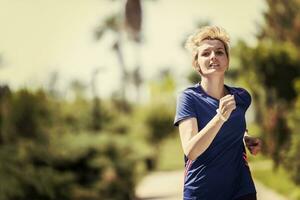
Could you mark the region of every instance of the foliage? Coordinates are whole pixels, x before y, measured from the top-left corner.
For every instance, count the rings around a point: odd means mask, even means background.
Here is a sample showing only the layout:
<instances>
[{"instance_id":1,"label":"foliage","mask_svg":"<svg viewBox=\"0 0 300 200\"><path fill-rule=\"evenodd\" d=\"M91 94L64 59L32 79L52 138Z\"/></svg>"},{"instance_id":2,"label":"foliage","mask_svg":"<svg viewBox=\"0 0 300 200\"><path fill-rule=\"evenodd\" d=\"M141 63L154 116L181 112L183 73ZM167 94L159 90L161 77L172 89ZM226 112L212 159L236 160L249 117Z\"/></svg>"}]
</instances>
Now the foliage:
<instances>
[{"instance_id":1,"label":"foliage","mask_svg":"<svg viewBox=\"0 0 300 200\"><path fill-rule=\"evenodd\" d=\"M167 138L170 134L174 133L174 128L173 124L175 109L175 101L174 97L175 83L170 71L170 70L161 70L160 76L157 82L152 82L151 87L151 103L145 108L144 115L144 119L145 123L148 127L149 131L149 140L154 144L159 144L163 139Z\"/></svg>"},{"instance_id":2,"label":"foliage","mask_svg":"<svg viewBox=\"0 0 300 200\"><path fill-rule=\"evenodd\" d=\"M37 139L41 142L46 142L47 136L47 128L49 128L52 122L52 117L50 113L50 109L51 105L47 103L47 98L44 92L40 90L33 94L27 90L23 89L13 94L10 92L6 92L1 98L1 125L2 139L3 143L17 142L17 138Z\"/></svg>"},{"instance_id":3,"label":"foliage","mask_svg":"<svg viewBox=\"0 0 300 200\"><path fill-rule=\"evenodd\" d=\"M73 180L73 176L67 172L61 172L49 165L49 153L45 152L45 145L39 145L29 140L25 140L16 145L2 145L0 149L0 160L1 164L0 169L0 188L1 192L0 199L6 200L13 199L69 199L69 189ZM43 160L37 159L37 156L44 158Z\"/></svg>"},{"instance_id":4,"label":"foliage","mask_svg":"<svg viewBox=\"0 0 300 200\"><path fill-rule=\"evenodd\" d=\"M0 118L1 131L0 156L0 200L19 199L59 199L63 200L72 199L97 199L101 198L114 200L123 199L133 199L135 185L143 167L147 154L141 149L148 145L144 142L137 142L132 144L133 137L129 133L132 129L130 125L130 115L120 115L119 111L111 103L102 102L97 109L101 110L101 113L91 112L93 103L83 98L78 98L73 101L66 101L49 98L42 90L32 91L25 89L12 93L8 87L1 87L1 96L0 103L1 107ZM90 123L92 118L100 120L102 132L97 131ZM121 124L114 127L111 125L121 119ZM107 109L114 107L109 113ZM144 143L144 146L136 145Z\"/></svg>"},{"instance_id":5,"label":"foliage","mask_svg":"<svg viewBox=\"0 0 300 200\"><path fill-rule=\"evenodd\" d=\"M238 80L246 84L251 91L255 109L256 121L261 127L262 137L264 141L264 152L271 157L274 162L274 168L284 168L295 183L300 184L299 172L300 166L298 159L298 155L300 143L299 128L296 124L299 124L299 96L300 61L299 56L300 38L298 33L300 29L300 17L299 12L300 6L300 2L297 0L286 1L282 0L266 0L267 9L264 14L265 23L260 27L260 31L257 36L259 40L255 47L250 47L241 41L234 49L233 53L241 59L239 65L243 67L238 70L239 75Z\"/></svg>"},{"instance_id":6,"label":"foliage","mask_svg":"<svg viewBox=\"0 0 300 200\"><path fill-rule=\"evenodd\" d=\"M162 104L163 105L154 105L150 107L150 108L145 114L146 121L145 122L149 129L150 130L149 139L152 143L157 145L164 139L174 132L174 128L173 123L174 118L173 114L172 109L169 108Z\"/></svg>"},{"instance_id":7,"label":"foliage","mask_svg":"<svg viewBox=\"0 0 300 200\"><path fill-rule=\"evenodd\" d=\"M273 160L267 159L264 157L260 157L259 159L254 158L251 162L250 164L251 170L253 177L264 185L270 188L283 195L289 199L294 200L299 200L300 198L300 190L298 186L293 183L289 177L289 171L285 170L283 167L279 167L278 170L274 171L271 169L274 167L272 161Z\"/></svg>"},{"instance_id":8,"label":"foliage","mask_svg":"<svg viewBox=\"0 0 300 200\"><path fill-rule=\"evenodd\" d=\"M296 92L293 86L294 81L300 76L300 71L298 67L300 63L300 60L297 56L297 50L291 43L270 43L267 41L260 41L260 43L254 48L247 47L244 43L239 43L240 46L236 47L241 51L236 50L240 58L241 64L243 67L238 73L248 75L243 77L252 93L256 111L257 122L263 126L263 132L265 133L263 136L265 147L264 151L268 154L272 156L276 167L284 158L284 154L288 151L290 140L291 131L287 125L287 113L296 97Z\"/></svg>"},{"instance_id":9,"label":"foliage","mask_svg":"<svg viewBox=\"0 0 300 200\"><path fill-rule=\"evenodd\" d=\"M201 82L201 77L198 73L193 70L194 71L191 71L188 75L188 79L190 83L195 84Z\"/></svg>"},{"instance_id":10,"label":"foliage","mask_svg":"<svg viewBox=\"0 0 300 200\"><path fill-rule=\"evenodd\" d=\"M43 90L31 91L27 89L12 91L7 87L1 87L0 138L0 200L20 199L59 199L64 200L73 199L77 200L90 199L110 199L115 200L134 199L135 183L149 170L155 168L159 147L163 141L174 133L173 118L175 103L173 94L175 85L171 75L165 71L157 82L152 84L152 102L144 105L136 105L126 102L126 109L124 109L124 103L114 99L107 101L97 98L89 101L80 93L72 100L65 100L44 92Z\"/></svg>"},{"instance_id":11,"label":"foliage","mask_svg":"<svg viewBox=\"0 0 300 200\"><path fill-rule=\"evenodd\" d=\"M300 13L299 15L300 4L299 0L291 0L287 1L283 0L266 0L267 9L264 15L265 22L261 29L260 33L258 34L258 38L261 39L265 38L274 41L279 41L281 42L286 41L294 43L298 48L300 45L300 38L299 34L300 28Z\"/></svg>"},{"instance_id":12,"label":"foliage","mask_svg":"<svg viewBox=\"0 0 300 200\"><path fill-rule=\"evenodd\" d=\"M80 133L79 135L65 134L63 138L58 139L54 137L52 151L55 156L53 162L54 167L62 171L70 171L74 176L76 181L73 184L72 199L99 199L100 197L104 199L112 199L116 200L121 199L132 199L134 195L134 188L136 180L136 165L139 157L134 152L133 146L129 143L127 138L118 136L110 136L109 133L104 133L97 135L86 133Z\"/></svg>"},{"instance_id":13,"label":"foliage","mask_svg":"<svg viewBox=\"0 0 300 200\"><path fill-rule=\"evenodd\" d=\"M293 106L293 108L289 115L289 126L292 131L291 142L289 150L286 156L285 163L286 168L288 169L292 179L299 185L300 185L300 162L298 158L299 158L300 144L300 138L299 133L300 129L299 125L300 121L300 77L295 83L295 89L297 90L298 94L297 98Z\"/></svg>"},{"instance_id":14,"label":"foliage","mask_svg":"<svg viewBox=\"0 0 300 200\"><path fill-rule=\"evenodd\" d=\"M160 152L158 158L158 162L157 166L158 170L168 171L177 170L182 170L184 167L184 154L182 150L180 138L178 132L176 135L172 135L164 140L161 145Z\"/></svg>"}]
</instances>

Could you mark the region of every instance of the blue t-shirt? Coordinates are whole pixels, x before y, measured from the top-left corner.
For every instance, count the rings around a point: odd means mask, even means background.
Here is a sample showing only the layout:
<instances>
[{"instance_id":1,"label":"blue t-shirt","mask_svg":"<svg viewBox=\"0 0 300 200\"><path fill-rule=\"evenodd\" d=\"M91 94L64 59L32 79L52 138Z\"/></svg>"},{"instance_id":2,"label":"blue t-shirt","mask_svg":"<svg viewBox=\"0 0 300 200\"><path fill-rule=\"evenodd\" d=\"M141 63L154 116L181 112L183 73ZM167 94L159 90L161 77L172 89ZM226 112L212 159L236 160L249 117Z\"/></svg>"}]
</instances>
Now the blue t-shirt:
<instances>
[{"instance_id":1,"label":"blue t-shirt","mask_svg":"<svg viewBox=\"0 0 300 200\"><path fill-rule=\"evenodd\" d=\"M247 158L243 140L244 133L246 128L245 113L251 102L251 96L245 89L233 87L225 86L230 94L234 95L237 109L233 110L228 120L224 123L208 148L199 156L194 161L190 160L185 156L185 169L184 192L184 200L233 200L241 196L252 193L256 193L255 188L247 162ZM216 115L216 111L219 107L219 100L208 95L201 87L199 83L186 89L178 95L176 113L174 125L178 126L181 120L193 117L197 118L198 132Z\"/></svg>"}]
</instances>

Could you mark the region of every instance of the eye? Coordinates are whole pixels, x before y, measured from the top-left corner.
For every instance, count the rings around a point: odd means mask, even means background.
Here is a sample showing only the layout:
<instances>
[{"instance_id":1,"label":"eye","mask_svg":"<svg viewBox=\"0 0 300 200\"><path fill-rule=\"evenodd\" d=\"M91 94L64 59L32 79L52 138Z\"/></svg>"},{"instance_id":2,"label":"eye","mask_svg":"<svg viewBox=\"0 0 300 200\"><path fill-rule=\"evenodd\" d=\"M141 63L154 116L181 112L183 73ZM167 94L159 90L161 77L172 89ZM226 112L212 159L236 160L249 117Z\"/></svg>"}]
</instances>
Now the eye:
<instances>
[{"instance_id":1,"label":"eye","mask_svg":"<svg viewBox=\"0 0 300 200\"><path fill-rule=\"evenodd\" d=\"M219 55L223 55L225 53L222 51L217 51L216 54Z\"/></svg>"},{"instance_id":2,"label":"eye","mask_svg":"<svg viewBox=\"0 0 300 200\"><path fill-rule=\"evenodd\" d=\"M204 52L200 55L206 57L210 55L210 53L206 51L207 52Z\"/></svg>"}]
</instances>

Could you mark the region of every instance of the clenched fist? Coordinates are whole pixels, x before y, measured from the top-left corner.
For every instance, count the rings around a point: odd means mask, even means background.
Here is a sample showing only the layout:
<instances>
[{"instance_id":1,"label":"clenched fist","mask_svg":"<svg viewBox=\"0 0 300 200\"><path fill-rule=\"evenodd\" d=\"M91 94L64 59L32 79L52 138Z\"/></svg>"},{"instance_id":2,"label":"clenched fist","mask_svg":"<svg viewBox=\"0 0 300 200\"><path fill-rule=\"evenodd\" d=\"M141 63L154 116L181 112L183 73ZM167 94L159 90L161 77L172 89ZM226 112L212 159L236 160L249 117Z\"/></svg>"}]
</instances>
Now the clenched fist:
<instances>
[{"instance_id":1,"label":"clenched fist","mask_svg":"<svg viewBox=\"0 0 300 200\"><path fill-rule=\"evenodd\" d=\"M244 138L245 144L248 149L252 155L257 155L261 150L262 145L262 141L258 138L252 137L248 135L245 135Z\"/></svg>"},{"instance_id":2,"label":"clenched fist","mask_svg":"<svg viewBox=\"0 0 300 200\"><path fill-rule=\"evenodd\" d=\"M219 108L217 110L218 114L223 121L227 121L230 116L231 112L235 109L236 109L236 103L234 97L234 95L226 95L220 99Z\"/></svg>"}]
</instances>

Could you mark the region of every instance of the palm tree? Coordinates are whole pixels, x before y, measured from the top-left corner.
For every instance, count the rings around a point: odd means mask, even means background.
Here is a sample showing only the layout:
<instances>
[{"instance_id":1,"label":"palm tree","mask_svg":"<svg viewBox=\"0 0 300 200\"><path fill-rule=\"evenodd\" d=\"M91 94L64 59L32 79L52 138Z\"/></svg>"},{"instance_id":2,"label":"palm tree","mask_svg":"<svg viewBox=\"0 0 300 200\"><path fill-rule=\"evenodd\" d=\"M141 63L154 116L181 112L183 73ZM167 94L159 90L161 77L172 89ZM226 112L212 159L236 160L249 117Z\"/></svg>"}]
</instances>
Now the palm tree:
<instances>
[{"instance_id":1,"label":"palm tree","mask_svg":"<svg viewBox=\"0 0 300 200\"><path fill-rule=\"evenodd\" d=\"M139 51L139 47L141 43L141 39L142 19L142 9L140 0L127 0L125 7L125 25L127 32L131 38L135 42L137 46L136 51L136 65L134 70L131 75L132 82L134 85L137 93L136 100L138 103L140 99L140 87L143 82L143 79L141 75L141 67Z\"/></svg>"},{"instance_id":2,"label":"palm tree","mask_svg":"<svg viewBox=\"0 0 300 200\"><path fill-rule=\"evenodd\" d=\"M127 0L125 6L125 26L127 31L133 40L137 42L140 42L141 37L140 37L142 21L142 13L141 4L140 0Z\"/></svg>"},{"instance_id":3,"label":"palm tree","mask_svg":"<svg viewBox=\"0 0 300 200\"><path fill-rule=\"evenodd\" d=\"M140 66L139 60L137 55L137 61L136 68L132 75L126 70L126 66L123 53L121 48L123 43L121 37L122 32L126 32L131 40L135 42L135 43L139 45L141 41L141 37L142 13L141 4L140 0L127 0L125 6L125 15L119 14L119 13L109 16L105 19L103 23L98 26L95 32L95 37L97 40L101 39L105 32L110 31L116 36L113 43L112 48L115 52L119 63L120 71L122 75L121 82L121 97L122 101L126 101L126 96L125 92L127 84L129 80L130 76L132 76L133 83L137 89L137 93L139 93L139 88L142 82L142 79L140 73Z\"/></svg>"}]
</instances>

